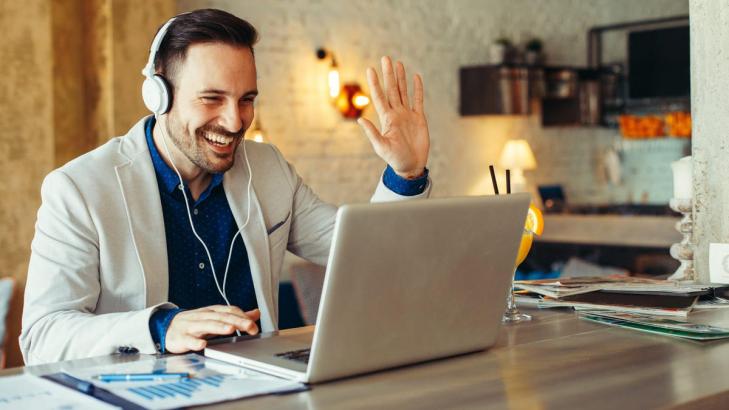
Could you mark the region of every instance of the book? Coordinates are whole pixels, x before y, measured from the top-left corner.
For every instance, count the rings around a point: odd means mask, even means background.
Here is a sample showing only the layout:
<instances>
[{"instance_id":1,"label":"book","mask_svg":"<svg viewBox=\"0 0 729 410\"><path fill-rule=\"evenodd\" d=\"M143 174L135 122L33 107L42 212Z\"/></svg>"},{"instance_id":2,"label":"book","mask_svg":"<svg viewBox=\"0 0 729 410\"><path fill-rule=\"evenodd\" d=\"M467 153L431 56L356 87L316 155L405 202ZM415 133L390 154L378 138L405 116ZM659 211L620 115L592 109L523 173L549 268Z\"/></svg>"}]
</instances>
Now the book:
<instances>
[{"instance_id":1,"label":"book","mask_svg":"<svg viewBox=\"0 0 729 410\"><path fill-rule=\"evenodd\" d=\"M562 297L561 300L565 301L605 305L635 306L649 308L691 308L696 302L699 296L692 293L686 294L646 293L619 292L598 290L593 292Z\"/></svg>"}]
</instances>

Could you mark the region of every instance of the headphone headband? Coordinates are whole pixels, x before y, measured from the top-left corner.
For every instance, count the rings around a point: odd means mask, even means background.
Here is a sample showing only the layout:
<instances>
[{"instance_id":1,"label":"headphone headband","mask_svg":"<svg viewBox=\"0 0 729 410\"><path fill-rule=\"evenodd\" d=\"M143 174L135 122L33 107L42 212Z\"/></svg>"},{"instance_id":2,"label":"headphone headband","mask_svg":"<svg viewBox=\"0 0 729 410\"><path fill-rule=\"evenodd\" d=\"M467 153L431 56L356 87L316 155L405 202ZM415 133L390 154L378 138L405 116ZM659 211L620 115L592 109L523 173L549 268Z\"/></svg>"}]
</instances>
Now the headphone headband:
<instances>
[{"instance_id":1,"label":"headphone headband","mask_svg":"<svg viewBox=\"0 0 729 410\"><path fill-rule=\"evenodd\" d=\"M142 74L145 78L142 87L142 96L145 106L156 115L161 115L166 113L170 108L172 101L172 89L163 76L155 74L155 59L159 49L167 33L169 27L176 19L179 15L169 19L159 30L155 36L150 47L150 52L147 64L142 70Z\"/></svg>"},{"instance_id":2,"label":"headphone headband","mask_svg":"<svg viewBox=\"0 0 729 410\"><path fill-rule=\"evenodd\" d=\"M150 52L148 61L141 73L146 77L150 78L154 76L155 72L154 61L160 46L164 38L169 27L176 17L172 17L159 30L154 38L150 48Z\"/></svg>"}]
</instances>

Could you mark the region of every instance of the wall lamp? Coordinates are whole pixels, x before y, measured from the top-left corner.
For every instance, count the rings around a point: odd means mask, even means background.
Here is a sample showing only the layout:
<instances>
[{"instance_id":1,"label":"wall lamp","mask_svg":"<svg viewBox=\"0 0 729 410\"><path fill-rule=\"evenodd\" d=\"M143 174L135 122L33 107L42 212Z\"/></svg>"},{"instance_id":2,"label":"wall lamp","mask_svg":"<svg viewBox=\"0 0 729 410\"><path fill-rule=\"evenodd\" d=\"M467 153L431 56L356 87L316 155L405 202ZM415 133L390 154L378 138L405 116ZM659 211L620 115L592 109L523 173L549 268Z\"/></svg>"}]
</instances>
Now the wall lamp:
<instances>
[{"instance_id":1,"label":"wall lamp","mask_svg":"<svg viewBox=\"0 0 729 410\"><path fill-rule=\"evenodd\" d=\"M322 48L319 48L316 53L318 59L323 60L330 59L330 67L328 73L328 86L329 96L333 104L343 117L349 119L356 119L360 117L363 111L370 103L370 99L364 92L359 84L355 82L350 82L343 84L340 83L340 77L337 62L332 52Z\"/></svg>"},{"instance_id":2,"label":"wall lamp","mask_svg":"<svg viewBox=\"0 0 729 410\"><path fill-rule=\"evenodd\" d=\"M265 131L261 125L260 117L261 117L259 108L254 116L254 121L253 125L247 132L247 138L259 143L266 142L268 139ZM256 107L259 107L260 104L256 104Z\"/></svg>"},{"instance_id":3,"label":"wall lamp","mask_svg":"<svg viewBox=\"0 0 729 410\"><path fill-rule=\"evenodd\" d=\"M249 138L256 142L260 143L265 142L267 140L265 132L260 125L260 122L256 119L254 123L254 127L251 131L250 129L250 134Z\"/></svg>"}]
</instances>

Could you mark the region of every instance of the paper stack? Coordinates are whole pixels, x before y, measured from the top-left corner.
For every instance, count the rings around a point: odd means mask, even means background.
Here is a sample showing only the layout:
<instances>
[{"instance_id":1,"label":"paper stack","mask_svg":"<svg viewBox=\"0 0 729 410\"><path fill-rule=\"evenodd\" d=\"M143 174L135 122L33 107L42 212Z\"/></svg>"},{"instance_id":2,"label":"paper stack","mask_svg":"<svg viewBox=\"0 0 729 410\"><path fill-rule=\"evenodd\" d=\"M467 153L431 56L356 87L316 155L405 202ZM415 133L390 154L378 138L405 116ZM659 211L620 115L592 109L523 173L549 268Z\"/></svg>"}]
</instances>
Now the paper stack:
<instances>
[{"instance_id":1,"label":"paper stack","mask_svg":"<svg viewBox=\"0 0 729 410\"><path fill-rule=\"evenodd\" d=\"M668 316L686 317L702 297L714 302L713 307L722 306L714 298L715 286L702 284L684 283L619 275L614 276L566 278L532 281L518 281L514 283L515 288L521 290L516 298L518 303L537 306L541 308L560 307L571 307L577 310L592 310Z\"/></svg>"}]
</instances>

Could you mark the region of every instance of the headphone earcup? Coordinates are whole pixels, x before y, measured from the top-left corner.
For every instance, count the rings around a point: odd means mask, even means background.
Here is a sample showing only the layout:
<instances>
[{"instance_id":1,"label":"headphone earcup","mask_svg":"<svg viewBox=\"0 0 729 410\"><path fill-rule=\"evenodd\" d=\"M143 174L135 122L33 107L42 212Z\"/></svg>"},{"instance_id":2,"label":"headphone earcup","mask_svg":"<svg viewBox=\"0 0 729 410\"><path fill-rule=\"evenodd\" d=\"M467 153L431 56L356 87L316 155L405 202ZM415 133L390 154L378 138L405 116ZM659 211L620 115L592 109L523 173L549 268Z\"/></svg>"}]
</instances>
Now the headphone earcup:
<instances>
[{"instance_id":1,"label":"headphone earcup","mask_svg":"<svg viewBox=\"0 0 729 410\"><path fill-rule=\"evenodd\" d=\"M145 79L142 86L142 95L145 106L154 113L160 115L164 114L170 109L171 95L171 90L166 80L161 75L155 75Z\"/></svg>"}]
</instances>

